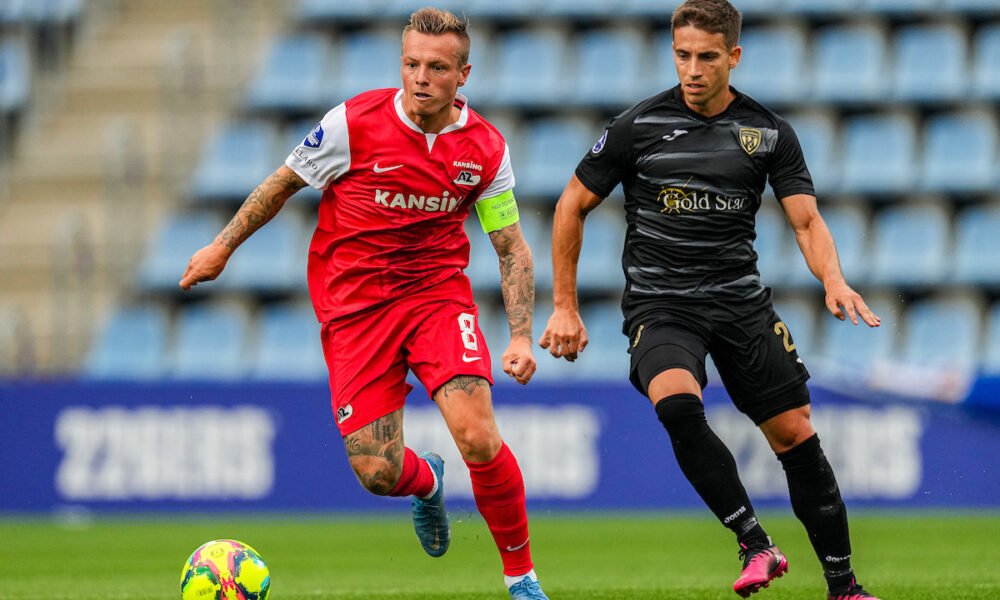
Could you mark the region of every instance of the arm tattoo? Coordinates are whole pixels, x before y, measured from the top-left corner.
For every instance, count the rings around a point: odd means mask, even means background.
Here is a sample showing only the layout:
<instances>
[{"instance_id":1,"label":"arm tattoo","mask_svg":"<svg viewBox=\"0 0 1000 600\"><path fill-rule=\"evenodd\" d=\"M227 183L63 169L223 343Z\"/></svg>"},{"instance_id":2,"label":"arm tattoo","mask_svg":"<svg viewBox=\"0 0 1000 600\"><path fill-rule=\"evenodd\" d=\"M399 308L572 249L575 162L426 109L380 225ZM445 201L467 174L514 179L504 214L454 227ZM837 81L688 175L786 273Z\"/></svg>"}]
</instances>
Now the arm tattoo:
<instances>
[{"instance_id":1,"label":"arm tattoo","mask_svg":"<svg viewBox=\"0 0 1000 600\"><path fill-rule=\"evenodd\" d=\"M237 247L258 229L274 217L290 196L307 184L296 174L286 175L275 172L253 190L232 219L219 236L222 243L232 251Z\"/></svg>"},{"instance_id":2,"label":"arm tattoo","mask_svg":"<svg viewBox=\"0 0 1000 600\"><path fill-rule=\"evenodd\" d=\"M453 393L462 393L471 396L477 387L489 388L489 384L485 379L475 376L460 375L453 378L439 388L439 393L446 397Z\"/></svg>"},{"instance_id":3,"label":"arm tattoo","mask_svg":"<svg viewBox=\"0 0 1000 600\"><path fill-rule=\"evenodd\" d=\"M402 411L395 411L344 437L345 446L348 457L363 486L373 492L382 495L388 494L396 483L402 468L404 453L402 421Z\"/></svg>"},{"instance_id":4,"label":"arm tattoo","mask_svg":"<svg viewBox=\"0 0 1000 600\"><path fill-rule=\"evenodd\" d=\"M532 334L532 318L535 296L533 260L530 249L522 237L519 223L501 229L490 233L490 237L499 256L502 294L510 326L511 338L525 336L530 339Z\"/></svg>"}]
</instances>

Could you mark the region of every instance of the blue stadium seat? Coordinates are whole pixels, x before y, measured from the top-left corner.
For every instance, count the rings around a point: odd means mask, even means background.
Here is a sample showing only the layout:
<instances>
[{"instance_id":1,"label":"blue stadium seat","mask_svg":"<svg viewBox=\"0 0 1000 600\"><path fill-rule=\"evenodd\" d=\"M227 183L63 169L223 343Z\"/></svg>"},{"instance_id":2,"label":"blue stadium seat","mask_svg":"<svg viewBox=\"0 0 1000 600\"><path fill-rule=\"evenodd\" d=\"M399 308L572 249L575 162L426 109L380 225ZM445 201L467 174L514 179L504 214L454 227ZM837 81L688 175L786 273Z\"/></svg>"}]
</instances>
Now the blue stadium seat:
<instances>
[{"instance_id":1,"label":"blue stadium seat","mask_svg":"<svg viewBox=\"0 0 1000 600\"><path fill-rule=\"evenodd\" d=\"M494 36L490 30L480 27L470 27L469 32L471 40L469 62L471 70L465 84L458 91L467 98L471 108L479 113L480 105L488 106L492 95L495 63Z\"/></svg>"},{"instance_id":2,"label":"blue stadium seat","mask_svg":"<svg viewBox=\"0 0 1000 600\"><path fill-rule=\"evenodd\" d=\"M489 237L483 230L477 218L469 218L466 223L466 232L470 241L470 260L469 265L465 272L469 278L475 291L481 291L496 292L500 290L500 282L498 257Z\"/></svg>"},{"instance_id":3,"label":"blue stadium seat","mask_svg":"<svg viewBox=\"0 0 1000 600\"><path fill-rule=\"evenodd\" d=\"M588 121L572 118L548 117L532 121L527 129L520 156L512 156L519 194L528 197L556 199L562 191L579 162L591 147L599 135L598 128Z\"/></svg>"},{"instance_id":4,"label":"blue stadium seat","mask_svg":"<svg viewBox=\"0 0 1000 600\"><path fill-rule=\"evenodd\" d=\"M520 209L520 223L523 235L532 250L536 282L536 286L539 291L550 291L552 287L552 281L551 234L552 228L549 205L525 203Z\"/></svg>"},{"instance_id":5,"label":"blue stadium seat","mask_svg":"<svg viewBox=\"0 0 1000 600\"><path fill-rule=\"evenodd\" d=\"M899 326L903 304L899 299L888 294L871 294L865 296L866 303L881 319L881 326L872 329L862 322L855 326L849 320L841 321L828 314L824 309L821 313L819 346L815 355L811 355L811 360L818 374L835 377L841 380L863 383L877 362L892 360L900 334Z\"/></svg>"},{"instance_id":6,"label":"blue stadium seat","mask_svg":"<svg viewBox=\"0 0 1000 600\"><path fill-rule=\"evenodd\" d=\"M647 64L649 55L643 36L635 28L594 29L576 36L574 53L577 61L576 76L573 84L574 102L603 106L627 106L637 101L646 89L644 79L650 69Z\"/></svg>"},{"instance_id":7,"label":"blue stadium seat","mask_svg":"<svg viewBox=\"0 0 1000 600\"><path fill-rule=\"evenodd\" d=\"M828 204L821 207L821 214L828 227L835 242L843 271L849 283L856 285L864 284L869 258L867 251L867 232L869 220L868 214L858 206L853 204ZM804 288L820 288L821 284L810 271L793 234L789 235L785 255L785 286Z\"/></svg>"},{"instance_id":8,"label":"blue stadium seat","mask_svg":"<svg viewBox=\"0 0 1000 600\"><path fill-rule=\"evenodd\" d=\"M794 129L805 157L817 193L821 194L834 191L839 181L839 173L838 128L835 118L827 113L811 112L788 115L788 120Z\"/></svg>"},{"instance_id":9,"label":"blue stadium seat","mask_svg":"<svg viewBox=\"0 0 1000 600\"><path fill-rule=\"evenodd\" d=\"M582 291L610 292L617 295L624 289L625 282L621 258L624 245L626 226L622 207L616 200L607 200L587 216L584 232L584 239L578 266L578 288Z\"/></svg>"},{"instance_id":10,"label":"blue stadium seat","mask_svg":"<svg viewBox=\"0 0 1000 600\"><path fill-rule=\"evenodd\" d=\"M844 135L842 147L843 175L841 191L847 193L878 194L902 194L911 190L916 179L916 149L917 139L916 126L913 118L901 112L881 115L862 115L849 118L844 124Z\"/></svg>"},{"instance_id":11,"label":"blue stadium seat","mask_svg":"<svg viewBox=\"0 0 1000 600\"><path fill-rule=\"evenodd\" d=\"M32 70L29 54L24 44L13 40L0 40L0 118L10 115L15 115L26 109L31 94L32 78Z\"/></svg>"},{"instance_id":12,"label":"blue stadium seat","mask_svg":"<svg viewBox=\"0 0 1000 600\"><path fill-rule=\"evenodd\" d=\"M908 285L929 286L943 282L948 275L947 270L951 263L951 220L947 210L943 206L936 204L915 205L900 204L891 206L876 216L874 226L874 242L870 281L875 284L898 286Z\"/></svg>"},{"instance_id":13,"label":"blue stadium seat","mask_svg":"<svg viewBox=\"0 0 1000 600\"><path fill-rule=\"evenodd\" d=\"M228 123L209 137L201 154L201 159L192 177L191 194L195 201L208 203L213 202L238 205L269 175L282 164L285 155L277 156L277 132L275 123L260 121L241 121Z\"/></svg>"},{"instance_id":14,"label":"blue stadium seat","mask_svg":"<svg viewBox=\"0 0 1000 600\"><path fill-rule=\"evenodd\" d=\"M385 14L392 0L352 0L348 2L341 0L298 0L296 17L303 25L332 24L342 20L370 20L372 15Z\"/></svg>"},{"instance_id":15,"label":"blue stadium seat","mask_svg":"<svg viewBox=\"0 0 1000 600\"><path fill-rule=\"evenodd\" d=\"M321 327L311 306L305 302L264 306L258 319L258 337L253 357L251 374L255 379L272 380L326 381L328 374L321 342Z\"/></svg>"},{"instance_id":16,"label":"blue stadium seat","mask_svg":"<svg viewBox=\"0 0 1000 600\"><path fill-rule=\"evenodd\" d=\"M899 13L932 12L937 10L940 5L940 0L862 0L863 9L872 12Z\"/></svg>"},{"instance_id":17,"label":"blue stadium seat","mask_svg":"<svg viewBox=\"0 0 1000 600\"><path fill-rule=\"evenodd\" d=\"M498 36L495 44L496 60L493 72L493 86L490 101L498 104L511 106L558 105L568 99L567 43L565 33L557 29L541 28L514 30Z\"/></svg>"},{"instance_id":18,"label":"blue stadium seat","mask_svg":"<svg viewBox=\"0 0 1000 600\"><path fill-rule=\"evenodd\" d=\"M780 103L798 101L806 88L806 34L800 27L783 25L749 27L743 31L740 42L744 51L739 65L732 75L733 86L764 103L775 102Z\"/></svg>"},{"instance_id":19,"label":"blue stadium seat","mask_svg":"<svg viewBox=\"0 0 1000 600\"><path fill-rule=\"evenodd\" d=\"M969 81L966 38L968 33L958 26L949 24L909 25L899 30L895 37L895 55L893 75L893 91L896 98L912 102L959 100L965 97Z\"/></svg>"},{"instance_id":20,"label":"blue stadium seat","mask_svg":"<svg viewBox=\"0 0 1000 600\"><path fill-rule=\"evenodd\" d=\"M306 272L307 250L310 238L306 230L302 216L296 209L285 208L269 222L257 231L240 246L232 256L217 283L225 289L262 294L284 294L294 292L306 293Z\"/></svg>"},{"instance_id":21,"label":"blue stadium seat","mask_svg":"<svg viewBox=\"0 0 1000 600\"><path fill-rule=\"evenodd\" d=\"M976 95L981 98L988 99L1000 99L1000 21L982 27L976 35L975 40L975 52L974 85Z\"/></svg>"},{"instance_id":22,"label":"blue stadium seat","mask_svg":"<svg viewBox=\"0 0 1000 600\"><path fill-rule=\"evenodd\" d=\"M645 91L639 95L645 97L651 96L677 85L678 81L674 60L672 42L672 33L669 28L665 28L654 34L653 42L653 51L651 71L644 80L646 84Z\"/></svg>"},{"instance_id":23,"label":"blue stadium seat","mask_svg":"<svg viewBox=\"0 0 1000 600\"><path fill-rule=\"evenodd\" d=\"M945 0L944 5L949 12L966 13L977 15L1000 15L1000 5L994 0Z\"/></svg>"},{"instance_id":24,"label":"blue stadium seat","mask_svg":"<svg viewBox=\"0 0 1000 600\"><path fill-rule=\"evenodd\" d=\"M804 14L812 16L838 15L851 13L857 11L865 0L779 0L779 4L780 10L795 14Z\"/></svg>"},{"instance_id":25,"label":"blue stadium seat","mask_svg":"<svg viewBox=\"0 0 1000 600\"><path fill-rule=\"evenodd\" d=\"M817 343L817 311L821 309L826 310L821 297L798 295L782 295L775 297L774 304L775 311L787 327L799 355L803 360L807 361L809 356L818 352Z\"/></svg>"},{"instance_id":26,"label":"blue stadium seat","mask_svg":"<svg viewBox=\"0 0 1000 600\"><path fill-rule=\"evenodd\" d=\"M274 41L265 58L263 64L257 71L249 84L244 102L248 110L272 112L293 116L318 113L330 107L331 100L328 87L330 78L329 70L331 50L327 39L324 35L299 32L280 37Z\"/></svg>"},{"instance_id":27,"label":"blue stadium seat","mask_svg":"<svg viewBox=\"0 0 1000 600\"><path fill-rule=\"evenodd\" d=\"M177 316L174 325L175 341L170 351L169 374L176 379L231 380L239 379L247 374L251 366L248 359L251 339L251 328L248 308L242 304L209 302L182 307Z\"/></svg>"},{"instance_id":28,"label":"blue stadium seat","mask_svg":"<svg viewBox=\"0 0 1000 600\"><path fill-rule=\"evenodd\" d=\"M383 88L396 88L400 86L401 48L401 40L399 31L362 31L343 37L339 49L336 73L339 74L333 78L333 103L339 103L367 90Z\"/></svg>"},{"instance_id":29,"label":"blue stadium seat","mask_svg":"<svg viewBox=\"0 0 1000 600\"><path fill-rule=\"evenodd\" d=\"M882 99L886 90L887 36L884 28L874 24L845 24L822 27L814 36L813 90L815 99L825 102L841 103L856 102L870 102Z\"/></svg>"},{"instance_id":30,"label":"blue stadium seat","mask_svg":"<svg viewBox=\"0 0 1000 600\"><path fill-rule=\"evenodd\" d=\"M981 368L984 375L993 376L1000 376L1000 302L996 302L991 308L988 314L984 320L985 330L985 336Z\"/></svg>"},{"instance_id":31,"label":"blue stadium seat","mask_svg":"<svg viewBox=\"0 0 1000 600\"><path fill-rule=\"evenodd\" d=\"M906 313L903 341L900 350L900 359L906 365L932 368L971 368L979 362L980 334L982 323L982 311L979 299L971 295L955 295L947 297L935 297L919 301L911 305Z\"/></svg>"},{"instance_id":32,"label":"blue stadium seat","mask_svg":"<svg viewBox=\"0 0 1000 600\"><path fill-rule=\"evenodd\" d=\"M956 247L953 274L955 281L962 283L991 286L995 287L1000 285L1000 213L1000 204L984 204L965 209L959 213L956 222Z\"/></svg>"},{"instance_id":33,"label":"blue stadium seat","mask_svg":"<svg viewBox=\"0 0 1000 600\"><path fill-rule=\"evenodd\" d=\"M993 191L1000 182L1000 126L992 113L984 111L939 114L929 119L925 125L923 166L921 170L923 179L923 186L926 190L956 193L976 193Z\"/></svg>"},{"instance_id":34,"label":"blue stadium seat","mask_svg":"<svg viewBox=\"0 0 1000 600\"><path fill-rule=\"evenodd\" d=\"M785 283L787 274L787 265L790 260L795 260L797 256L789 256L785 253L788 238L791 234L791 230L780 204L770 195L765 195L762 201L762 205L756 216L756 239L754 243L754 248L758 256L757 265L764 285L780 285Z\"/></svg>"},{"instance_id":35,"label":"blue stadium seat","mask_svg":"<svg viewBox=\"0 0 1000 600\"><path fill-rule=\"evenodd\" d=\"M546 14L561 18L584 17L599 17L616 16L624 9L628 0L548 0L539 7L544 14Z\"/></svg>"},{"instance_id":36,"label":"blue stadium seat","mask_svg":"<svg viewBox=\"0 0 1000 600\"><path fill-rule=\"evenodd\" d=\"M178 285L190 258L196 251L213 241L226 224L222 218L212 212L203 211L171 214L162 221L138 268L137 285L140 290L152 292L180 292Z\"/></svg>"},{"instance_id":37,"label":"blue stadium seat","mask_svg":"<svg viewBox=\"0 0 1000 600\"><path fill-rule=\"evenodd\" d=\"M166 372L167 345L170 322L169 315L163 306L153 303L117 308L99 331L84 360L82 376L92 379L150 380L161 378Z\"/></svg>"},{"instance_id":38,"label":"blue stadium seat","mask_svg":"<svg viewBox=\"0 0 1000 600\"><path fill-rule=\"evenodd\" d=\"M630 357L627 351L630 340L622 333L623 317L619 301L615 300L586 302L581 308L581 316L587 331L589 342L587 347L574 364L573 374L575 379L622 381L627 380L630 366Z\"/></svg>"},{"instance_id":39,"label":"blue stadium seat","mask_svg":"<svg viewBox=\"0 0 1000 600\"><path fill-rule=\"evenodd\" d=\"M466 0L463 10L466 14L473 15L478 19L500 20L512 18L520 18L537 15L542 10L536 0Z\"/></svg>"}]
</instances>

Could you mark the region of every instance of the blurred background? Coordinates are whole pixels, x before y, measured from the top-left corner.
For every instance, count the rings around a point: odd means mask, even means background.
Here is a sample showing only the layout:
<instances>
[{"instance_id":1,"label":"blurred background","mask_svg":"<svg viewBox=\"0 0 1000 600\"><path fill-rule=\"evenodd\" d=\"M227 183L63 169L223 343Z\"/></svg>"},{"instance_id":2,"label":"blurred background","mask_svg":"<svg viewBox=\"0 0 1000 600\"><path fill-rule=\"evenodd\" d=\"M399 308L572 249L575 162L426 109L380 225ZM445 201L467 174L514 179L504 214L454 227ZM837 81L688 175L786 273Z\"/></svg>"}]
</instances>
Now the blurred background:
<instances>
[{"instance_id":1,"label":"blurred background","mask_svg":"<svg viewBox=\"0 0 1000 600\"><path fill-rule=\"evenodd\" d=\"M305 290L306 251L320 195L303 189L272 222L240 248L219 280L183 295L176 285L191 254L215 236L258 182L275 169L330 107L365 89L398 86L400 30L422 0L0 0L0 379L0 399L9 411L5 451L41 466L2 467L39 482L34 492L7 496L0 508L37 510L74 502L100 507L190 507L223 494L256 506L299 507L290 490L310 487L307 475L283 470L283 452L335 443L317 326ZM997 395L1000 357L1000 4L997 0L734 0L744 16L743 57L732 83L789 119L799 136L848 279L883 319L878 331L843 324L825 312L821 287L808 272L774 196L766 197L757 223L759 267L812 375L819 429L849 439L837 456L848 496L873 503L996 506L1000 494L987 457L1000 454ZM640 99L675 84L668 23L673 5L651 0L443 0L435 4L469 16L473 31L469 103L500 128L511 148L524 230L535 253L539 299L534 327L539 334L551 310L550 226L557 195L608 119ZM617 465L644 442L661 455L664 439L642 399L626 384L627 358L619 308L624 221L619 196L613 195L588 219L580 269L582 310L592 343L577 364L556 362L539 349L537 383L522 391L497 383L498 413L518 430L534 497L566 506L697 505L672 465L641 500L615 494L607 470L550 460L568 447ZM167 476L192 460L178 448L229 428L236 439L264 440L269 453L251 452L272 470L215 490ZM752 493L781 499L781 474L747 421L730 409L714 374L707 399L717 409L712 419L736 451ZM470 269L487 338L496 357L508 340L495 253L473 217L467 227L473 245ZM408 416L408 439L450 445L434 410L418 404ZM105 477L108 459L82 454L82 440L131 448L119 479ZM648 424L629 450L601 437L632 422ZM140 455L156 463L160 479L146 481ZM352 489L341 502L364 507L373 501ZM308 506L325 507L333 496L315 497Z\"/></svg>"}]
</instances>

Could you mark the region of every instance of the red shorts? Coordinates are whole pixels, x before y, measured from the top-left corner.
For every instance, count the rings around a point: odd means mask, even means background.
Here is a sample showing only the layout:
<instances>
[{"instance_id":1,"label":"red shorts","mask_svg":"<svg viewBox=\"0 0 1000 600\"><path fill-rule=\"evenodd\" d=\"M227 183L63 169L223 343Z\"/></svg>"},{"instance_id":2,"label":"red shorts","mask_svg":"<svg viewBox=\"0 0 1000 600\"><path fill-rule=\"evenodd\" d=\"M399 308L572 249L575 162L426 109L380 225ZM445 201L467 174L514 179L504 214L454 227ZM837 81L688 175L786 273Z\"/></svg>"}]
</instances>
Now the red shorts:
<instances>
[{"instance_id":1,"label":"red shorts","mask_svg":"<svg viewBox=\"0 0 1000 600\"><path fill-rule=\"evenodd\" d=\"M456 376L467 375L482 377L492 384L491 359L478 322L478 309L474 302L468 277L459 274L435 286L356 314L326 322L322 329L322 342L330 377L331 402L341 434L345 436L402 407L412 387L406 381L408 370L412 370L431 395L442 385Z\"/></svg>"}]
</instances>

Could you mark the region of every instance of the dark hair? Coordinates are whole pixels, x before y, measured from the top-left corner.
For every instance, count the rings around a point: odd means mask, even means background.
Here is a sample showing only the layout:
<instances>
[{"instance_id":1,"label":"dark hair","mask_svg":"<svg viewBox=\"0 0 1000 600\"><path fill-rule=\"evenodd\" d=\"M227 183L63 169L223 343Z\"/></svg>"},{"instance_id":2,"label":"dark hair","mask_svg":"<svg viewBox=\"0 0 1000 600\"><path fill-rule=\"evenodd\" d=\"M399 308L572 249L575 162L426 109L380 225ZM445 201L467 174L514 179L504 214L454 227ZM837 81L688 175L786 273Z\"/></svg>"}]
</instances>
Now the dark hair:
<instances>
[{"instance_id":1,"label":"dark hair","mask_svg":"<svg viewBox=\"0 0 1000 600\"><path fill-rule=\"evenodd\" d=\"M727 48L732 48L737 45L739 39L742 21L742 14L727 0L687 0L674 11L671 22L671 31L686 26L691 26L710 33L720 33L724 35Z\"/></svg>"},{"instance_id":2,"label":"dark hair","mask_svg":"<svg viewBox=\"0 0 1000 600\"><path fill-rule=\"evenodd\" d=\"M404 28L402 36L404 40L407 34L411 31L431 35L443 35L449 33L454 33L459 37L460 45L458 57L459 65L464 66L468 61L471 42L467 31L468 27L468 20L459 18L454 14L446 10L430 7L424 7L411 14L409 22Z\"/></svg>"}]
</instances>

